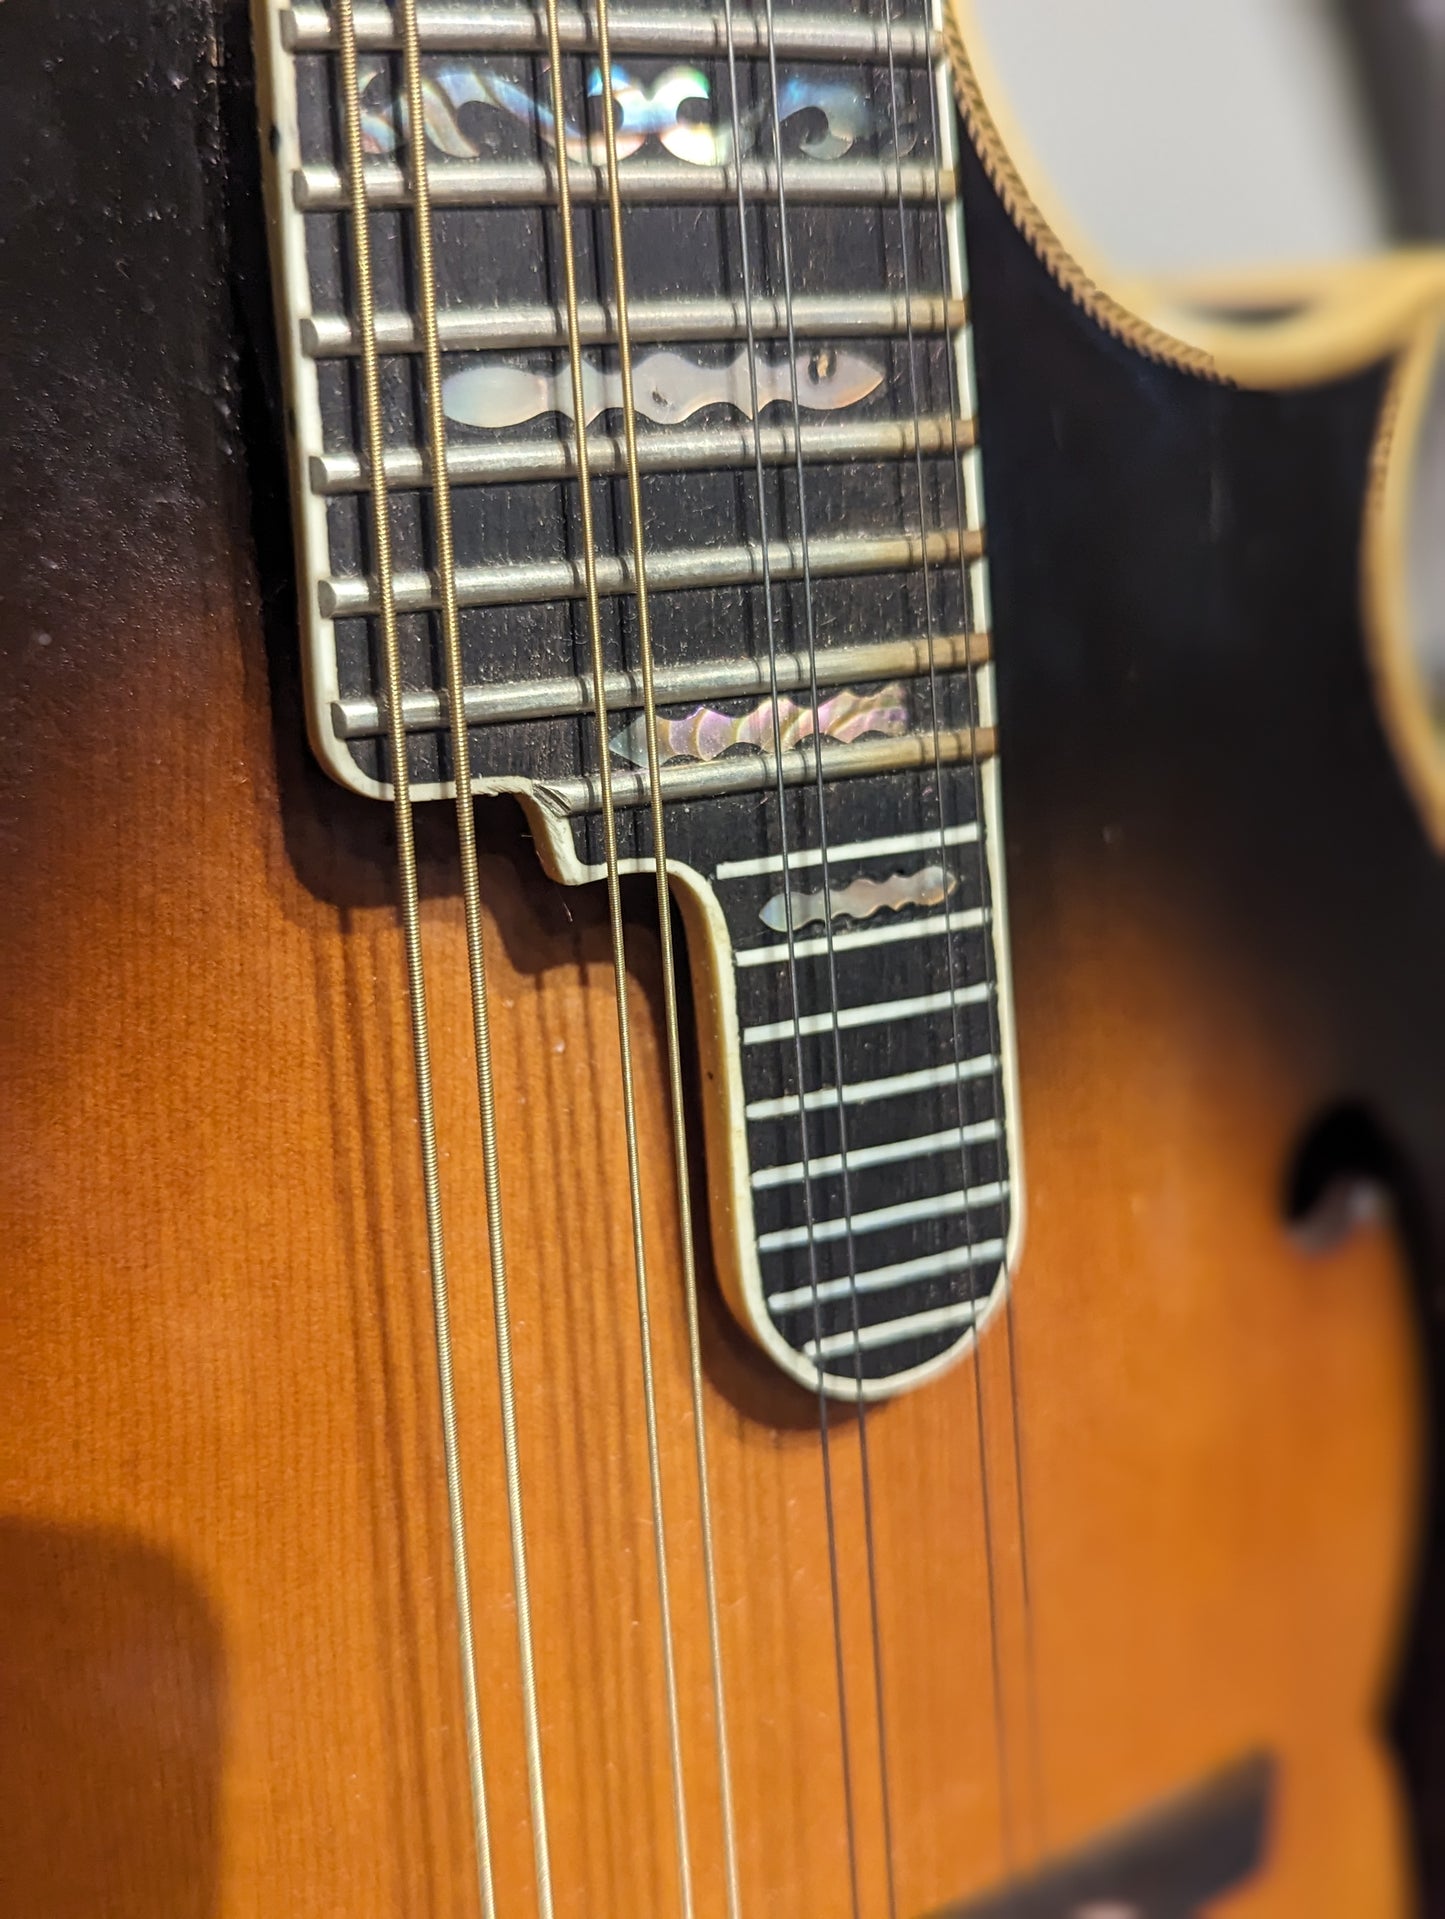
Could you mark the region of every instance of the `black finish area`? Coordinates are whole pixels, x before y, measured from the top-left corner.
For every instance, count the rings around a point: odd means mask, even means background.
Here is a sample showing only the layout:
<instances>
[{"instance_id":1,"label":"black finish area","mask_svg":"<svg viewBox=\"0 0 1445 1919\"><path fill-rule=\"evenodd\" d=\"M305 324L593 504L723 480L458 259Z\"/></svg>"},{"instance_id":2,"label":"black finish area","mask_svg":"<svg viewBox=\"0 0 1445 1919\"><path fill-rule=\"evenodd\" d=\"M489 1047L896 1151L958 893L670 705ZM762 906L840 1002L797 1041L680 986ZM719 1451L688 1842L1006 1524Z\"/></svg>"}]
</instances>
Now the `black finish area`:
<instances>
[{"instance_id":1,"label":"black finish area","mask_svg":"<svg viewBox=\"0 0 1445 1919\"><path fill-rule=\"evenodd\" d=\"M1380 724L1362 629L1360 559L1368 470L1388 370L1382 367L1316 390L1245 393L1145 359L1096 323L1048 274L970 153L963 169L997 629L1006 847L1015 955L1046 954L1057 937L1060 896L1117 900L1121 919L1141 904L1247 980L1261 1016L1301 1060L1300 1139L1320 1113L1346 1107L1368 1114L1378 1140L1363 1171L1393 1167L1396 1204L1415 1259L1421 1322L1437 1415L1445 1369L1445 1001L1437 988L1445 938L1445 865L1428 842ZM1440 1522L1436 1439L1436 1491L1412 1640L1398 1680L1396 1727L1415 1802L1426 1912L1445 1911L1445 1541ZM1284 1201L1287 1167L1260 1170ZM1018 1024L1027 1033L1032 999L1021 983Z\"/></svg>"},{"instance_id":2,"label":"black finish area","mask_svg":"<svg viewBox=\"0 0 1445 1919\"><path fill-rule=\"evenodd\" d=\"M668 860L693 868L713 884L733 952L752 1213L728 1222L756 1253L769 1319L788 1346L838 1381L898 1379L957 1348L1001 1290L1012 1207L1004 1046L990 879L981 831L982 770L968 765L827 782L794 788L705 801L668 808ZM917 903L877 907L852 889L906 878L924 881ZM649 821L641 811L626 818L628 856L651 857ZM596 818L580 824L586 856L600 866L603 850Z\"/></svg>"},{"instance_id":3,"label":"black finish area","mask_svg":"<svg viewBox=\"0 0 1445 1919\"><path fill-rule=\"evenodd\" d=\"M934 1919L1078 1919L1091 1913L1129 1914L1131 1919L1202 1919L1206 1906L1241 1887L1256 1872L1265 1854L1275 1768L1268 1755L1257 1755L1103 1836L1088 1847L995 1894L937 1914Z\"/></svg>"}]
</instances>

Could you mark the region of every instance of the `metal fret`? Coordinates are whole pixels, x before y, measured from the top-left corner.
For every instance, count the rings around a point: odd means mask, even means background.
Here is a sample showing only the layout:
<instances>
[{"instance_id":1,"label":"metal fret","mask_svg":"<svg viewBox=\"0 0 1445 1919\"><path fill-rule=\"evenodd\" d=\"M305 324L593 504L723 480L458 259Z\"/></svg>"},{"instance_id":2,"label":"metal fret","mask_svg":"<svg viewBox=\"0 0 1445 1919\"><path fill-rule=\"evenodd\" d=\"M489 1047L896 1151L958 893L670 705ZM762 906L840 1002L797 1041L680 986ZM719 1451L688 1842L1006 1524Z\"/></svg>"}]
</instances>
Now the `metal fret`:
<instances>
[{"instance_id":1,"label":"metal fret","mask_svg":"<svg viewBox=\"0 0 1445 1919\"><path fill-rule=\"evenodd\" d=\"M926 565L946 566L983 555L982 535L946 529L920 536L907 533L881 537L831 536L808 541L807 570L813 579L915 570ZM586 589L581 562L550 561L456 569L457 601L463 608L522 604L582 598ZM762 551L758 546L726 546L656 553L647 559L648 588L654 593L760 584L764 576ZM322 581L318 589L321 612L332 619L371 616L377 605L373 584L367 577L347 576ZM394 602L400 612L427 611L438 605L434 582L428 573L407 572L395 576ZM611 598L633 592L632 567L626 555L601 556L597 563L598 589ZM801 548L781 541L769 543L767 558L773 583L802 578L805 562Z\"/></svg>"},{"instance_id":2,"label":"metal fret","mask_svg":"<svg viewBox=\"0 0 1445 1919\"><path fill-rule=\"evenodd\" d=\"M967 323L967 299L918 296L854 295L837 297L801 296L795 300L790 322L796 337L828 339L934 335L955 331ZM702 299L635 302L628 310L629 333L634 345L744 340L750 323L754 338L781 338L788 333L789 315L783 301L773 298L756 298L749 309L736 299ZM567 346L566 315L554 306L449 310L438 316L439 334L444 351L504 351ZM359 350L355 326L344 314L324 314L300 320L302 350L315 360L353 355ZM414 317L404 312L378 313L375 328L378 347L387 354L414 354L421 349ZM580 335L583 346L611 345L617 336L612 310L592 301L580 308Z\"/></svg>"},{"instance_id":3,"label":"metal fret","mask_svg":"<svg viewBox=\"0 0 1445 1919\"><path fill-rule=\"evenodd\" d=\"M950 936L956 932L973 931L986 924L987 914L983 908L974 908L964 912L906 919L897 923L880 923L845 932L832 931L823 935L738 951L734 956L739 967L792 965L799 960L829 957L836 954ZM831 1094L809 1095L807 1100L826 1104Z\"/></svg>"},{"instance_id":4,"label":"metal fret","mask_svg":"<svg viewBox=\"0 0 1445 1919\"><path fill-rule=\"evenodd\" d=\"M1004 1129L998 1120L987 1120L963 1128L955 1127L919 1137L888 1141L876 1146L852 1148L846 1156L846 1167L850 1173L943 1155L956 1156L966 1148L1000 1141ZM844 1171L844 1155L831 1153L814 1159L758 1168L750 1174L750 1186L759 1193L838 1176Z\"/></svg>"},{"instance_id":5,"label":"metal fret","mask_svg":"<svg viewBox=\"0 0 1445 1919\"><path fill-rule=\"evenodd\" d=\"M547 50L547 29L542 11L514 7L420 6L417 11L422 47L427 52L541 53ZM890 52L890 27L886 22L833 14L792 12L776 15L771 41L779 58L830 61L884 61ZM727 29L723 14L665 9L614 13L608 8L609 36L613 54L699 56L727 54ZM282 41L289 51L313 53L334 50L337 38L326 6L301 3L281 14ZM941 55L940 36L918 24L896 20L890 25L893 61L901 66L919 66ZM394 13L390 6L357 6L355 13L356 39L361 51L394 50L399 44ZM559 21L561 46L568 52L596 52L595 15L585 9L563 7ZM734 17L734 43L739 58L768 54L768 21L741 10Z\"/></svg>"},{"instance_id":6,"label":"metal fret","mask_svg":"<svg viewBox=\"0 0 1445 1919\"><path fill-rule=\"evenodd\" d=\"M798 1037L829 1034L836 1028L839 1032L927 1017L959 1007L980 1004L988 1000L994 989L987 983L955 988L918 996L828 1010L823 1013L746 1027L740 1037L744 1046L794 1041Z\"/></svg>"},{"instance_id":7,"label":"metal fret","mask_svg":"<svg viewBox=\"0 0 1445 1919\"><path fill-rule=\"evenodd\" d=\"M984 727L877 741L807 743L785 751L781 758L765 752L708 763L665 767L661 773L663 797L668 804L776 788L778 783L793 787L818 779L817 758L821 749L823 779L842 780L992 758L998 745L993 727ZM593 776L537 783L538 797L553 810L572 815L596 811L601 805L600 781ZM618 808L648 805L652 794L646 773L613 772L613 797Z\"/></svg>"},{"instance_id":8,"label":"metal fret","mask_svg":"<svg viewBox=\"0 0 1445 1919\"><path fill-rule=\"evenodd\" d=\"M765 466L789 464L800 455L806 464L911 460L919 451L926 457L946 456L974 445L974 422L942 416L911 422L876 421L807 423L754 429L752 425L648 433L639 437L639 468L644 472L744 471L753 464L759 447ZM530 441L450 446L446 471L454 486L555 481L575 477L576 455L569 441ZM315 455L309 464L310 486L319 496L363 492L370 482L358 454ZM383 463L389 487L409 491L431 483L421 449L403 448L388 452ZM587 437L589 469L594 477L613 476L624 471L624 449L618 437L593 433Z\"/></svg>"},{"instance_id":9,"label":"metal fret","mask_svg":"<svg viewBox=\"0 0 1445 1919\"><path fill-rule=\"evenodd\" d=\"M794 1092L772 1099L751 1102L745 1110L748 1120L793 1119L800 1106L810 1112L898 1099L909 1094L954 1084L957 1079L986 1077L996 1072L999 1062L995 1056L987 1055L959 1062L947 1061L915 1072L887 1075L880 1078L812 1090L799 1097Z\"/></svg>"},{"instance_id":10,"label":"metal fret","mask_svg":"<svg viewBox=\"0 0 1445 1919\"><path fill-rule=\"evenodd\" d=\"M785 857L782 853L741 860L720 861L713 874L715 884L785 873L794 874L803 868L908 854L926 853L949 847L976 845L979 836L976 819L930 831L888 835L855 842L831 842L825 847L789 848ZM948 671L943 655L935 652L934 664L939 672Z\"/></svg>"},{"instance_id":11,"label":"metal fret","mask_svg":"<svg viewBox=\"0 0 1445 1919\"><path fill-rule=\"evenodd\" d=\"M773 669L767 659L742 659L701 666L657 667L654 676L656 698L668 705L764 695L772 690L774 669L779 691L790 691L816 683L821 688L924 676L982 665L991 657L988 634L936 636L934 640L914 639L819 651L815 657L794 653L779 656ZM589 677L573 676L488 686L470 685L463 690L464 709L469 726L581 716L593 709L593 688ZM334 701L331 712L338 736L347 740L382 736L389 722L376 698ZM447 708L440 692L417 692L403 696L403 722L409 733L436 730L446 724ZM604 688L609 711L640 710L644 703L640 674L615 671L605 677Z\"/></svg>"},{"instance_id":12,"label":"metal fret","mask_svg":"<svg viewBox=\"0 0 1445 1919\"><path fill-rule=\"evenodd\" d=\"M830 162L784 161L781 183L789 205L888 206L898 202L932 207L936 199L953 200L957 188L954 172L924 164L841 159ZM556 168L551 162L505 162L486 164L455 162L436 166L431 177L431 202L440 208L554 205L556 197ZM736 202L739 170L732 166L702 166L664 161L648 161L622 172L619 184L624 203L661 205L710 205ZM293 176L294 203L301 212L339 212L349 204L349 190L336 168L315 163L297 169ZM364 167L368 203L380 209L411 206L411 188L403 168L377 161ZM573 201L579 205L604 205L608 199L605 169L573 162L568 169ZM743 192L753 201L775 201L779 192L779 168L774 161L744 161L741 167Z\"/></svg>"},{"instance_id":13,"label":"metal fret","mask_svg":"<svg viewBox=\"0 0 1445 1919\"><path fill-rule=\"evenodd\" d=\"M985 1206L995 1206L1007 1195L1007 1182L994 1180L969 1189L904 1200L866 1211L828 1217L800 1226L781 1229L759 1235L758 1248L761 1254L838 1241L851 1234L862 1236L900 1226L911 1225ZM778 1296L769 1300L780 1311L787 1304L805 1303L811 1299L811 1285L802 1300L788 1301Z\"/></svg>"},{"instance_id":14,"label":"metal fret","mask_svg":"<svg viewBox=\"0 0 1445 1919\"><path fill-rule=\"evenodd\" d=\"M866 1351L917 1340L922 1336L970 1326L988 1310L989 1300L984 1297L868 1325L855 1334L852 1329L805 1342L803 1349L807 1356L828 1359L851 1353L856 1348ZM1004 1259L1006 1244L999 1238L897 1266L858 1274L856 1287L850 1286L843 1291L865 1295L880 1285L914 1283Z\"/></svg>"}]
</instances>

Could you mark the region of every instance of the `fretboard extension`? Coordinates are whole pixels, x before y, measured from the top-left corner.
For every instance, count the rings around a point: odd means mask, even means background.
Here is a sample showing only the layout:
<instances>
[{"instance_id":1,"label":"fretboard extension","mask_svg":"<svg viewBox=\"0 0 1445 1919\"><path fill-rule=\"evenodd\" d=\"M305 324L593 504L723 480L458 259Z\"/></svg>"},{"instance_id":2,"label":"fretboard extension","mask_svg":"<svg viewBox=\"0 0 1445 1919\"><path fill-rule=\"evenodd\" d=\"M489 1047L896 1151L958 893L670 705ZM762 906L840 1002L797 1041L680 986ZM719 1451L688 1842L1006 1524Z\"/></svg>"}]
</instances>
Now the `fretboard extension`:
<instances>
[{"instance_id":1,"label":"fretboard extension","mask_svg":"<svg viewBox=\"0 0 1445 1919\"><path fill-rule=\"evenodd\" d=\"M935 759L921 780L876 773L828 784L820 807L816 786L802 779L758 832L755 800L717 797L685 821L687 859L703 870L728 930L735 1015L733 1113L745 1130L753 1244L731 1279L780 1362L806 1380L815 1366L841 1389L884 1388L944 1363L996 1303L1008 1251L1015 1171L1009 1136L1008 1012L997 974L993 886L984 849L983 787L973 763ZM749 836L767 850L740 856Z\"/></svg>"}]
</instances>

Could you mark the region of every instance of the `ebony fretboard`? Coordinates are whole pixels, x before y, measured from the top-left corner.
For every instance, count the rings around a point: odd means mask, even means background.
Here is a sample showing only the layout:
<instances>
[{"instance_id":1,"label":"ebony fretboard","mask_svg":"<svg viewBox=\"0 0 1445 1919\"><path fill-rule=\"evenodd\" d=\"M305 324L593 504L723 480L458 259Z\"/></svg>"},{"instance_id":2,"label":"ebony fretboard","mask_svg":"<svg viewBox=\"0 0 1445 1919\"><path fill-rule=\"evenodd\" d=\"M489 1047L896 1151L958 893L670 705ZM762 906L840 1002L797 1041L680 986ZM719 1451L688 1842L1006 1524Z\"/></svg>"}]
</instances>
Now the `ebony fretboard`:
<instances>
[{"instance_id":1,"label":"ebony fretboard","mask_svg":"<svg viewBox=\"0 0 1445 1919\"><path fill-rule=\"evenodd\" d=\"M710 1150L740 1158L720 1236L752 1329L798 1377L880 1390L925 1372L963 1342L998 1290L1011 1234L1010 1025L1001 958L990 656L953 125L931 12L847 6L818 11L780 2L731 10L608 9L624 146L620 169L648 578L671 862L688 868L713 901L705 936L724 945L729 983L709 1043L732 1089ZM600 870L601 765L610 766L626 861L652 858L611 264L597 116L596 19L583 7L560 12L569 132L551 127L544 9L442 3L420 7L458 603L475 787L516 791L569 852L552 863L571 880ZM311 732L332 773L365 792L390 790L346 178L335 25L324 4L273 11L270 97L307 604ZM356 19L411 785L419 796L445 793L450 776L401 63L391 7L357 4ZM599 735L591 681L557 197L558 144L570 153L609 715Z\"/></svg>"}]
</instances>

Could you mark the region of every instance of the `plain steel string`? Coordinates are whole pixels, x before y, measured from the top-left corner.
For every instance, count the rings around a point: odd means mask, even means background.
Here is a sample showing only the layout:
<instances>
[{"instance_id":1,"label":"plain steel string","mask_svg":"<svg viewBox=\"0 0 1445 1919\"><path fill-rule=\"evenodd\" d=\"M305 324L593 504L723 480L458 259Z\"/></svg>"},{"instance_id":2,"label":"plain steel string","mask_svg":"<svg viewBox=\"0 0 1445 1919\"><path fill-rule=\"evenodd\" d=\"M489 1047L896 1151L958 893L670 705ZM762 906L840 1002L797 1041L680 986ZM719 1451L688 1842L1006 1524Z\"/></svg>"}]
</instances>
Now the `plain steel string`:
<instances>
[{"instance_id":1,"label":"plain steel string","mask_svg":"<svg viewBox=\"0 0 1445 1919\"><path fill-rule=\"evenodd\" d=\"M999 1599L979 1342L974 1331L976 1433L980 1466L981 1518L985 1556L994 1728L1005 1860L1012 1869L1013 1837L1009 1811L1010 1773L999 1626ZM931 574L923 568L924 610L934 747L933 781L937 792L940 863L945 872L948 859L948 813L939 740L941 717ZM952 1044L957 1077L955 1093L960 1137L960 1178L966 1196L970 1182L962 1059L965 1052L958 1003L958 970L952 933L943 940L947 969ZM916 421L921 414L912 312L908 225L900 178L897 198L911 406ZM895 159L901 158L892 0L884 0L890 113ZM976 751L970 757L978 835L977 867L980 903L988 896L980 765ZM977 1275L973 1259L974 1231L971 1210L965 1205L962 1217L968 1263L968 1299L976 1320L978 1308ZM926 536L928 513L922 447L915 441L915 471L920 540ZM965 501L960 491L957 508L965 596L963 621L966 644L974 629L962 541L966 526ZM954 473L961 474L961 452L957 437L957 397L950 382L949 399ZM947 298L949 258L940 238L940 269ZM968 710L970 732L976 739L978 723L977 703L971 696ZM997 1108L996 1079L990 1078L995 1122L1001 1124ZM991 955L991 925L984 925L984 954ZM943 164L936 135L932 147L935 170ZM971 695L974 681L969 649L966 673ZM930 62L928 83L931 96L936 75ZM993 988L991 961L987 961L990 1000ZM945 362L951 359L951 346L945 341ZM997 1053L997 1037L991 1029L991 1043Z\"/></svg>"},{"instance_id":2,"label":"plain steel string","mask_svg":"<svg viewBox=\"0 0 1445 1919\"><path fill-rule=\"evenodd\" d=\"M607 0L597 0L597 31L607 163L609 225L611 243L640 666L642 676L656 895L661 948L670 1106L682 1246L696 1473L699 1491L703 1562L724 1857L726 1909L730 1919L739 1919L740 1899L705 1425L697 1278L670 894L667 871L666 834L656 708L654 666L634 388Z\"/></svg>"},{"instance_id":3,"label":"plain steel string","mask_svg":"<svg viewBox=\"0 0 1445 1919\"><path fill-rule=\"evenodd\" d=\"M538 1911L541 1919L552 1919L553 1899L517 1424L508 1279L503 1230L489 1009L461 642L436 293L436 279L423 80L416 0L400 0L401 35L408 107L408 142L412 166L418 304L422 335L435 540L469 970L478 1106L482 1145L503 1450Z\"/></svg>"},{"instance_id":4,"label":"plain steel string","mask_svg":"<svg viewBox=\"0 0 1445 1919\"><path fill-rule=\"evenodd\" d=\"M642 1369L652 1526L659 1604L673 1812L678 1852L679 1888L684 1919L691 1919L693 1904L656 1409L649 1296L643 1214L619 860L605 684L606 665L599 596L578 295L558 0L546 0L550 75L576 457L610 923ZM611 167L609 185L615 190L616 166Z\"/></svg>"},{"instance_id":5,"label":"plain steel string","mask_svg":"<svg viewBox=\"0 0 1445 1919\"><path fill-rule=\"evenodd\" d=\"M452 1371L449 1306L425 982L420 929L419 893L393 575L389 498L386 479L367 192L365 183L353 0L335 0L337 24L367 447L398 857L441 1412L452 1565L455 1586L465 1728L479 1892L484 1919L494 1919L495 1907L462 1487Z\"/></svg>"},{"instance_id":6,"label":"plain steel string","mask_svg":"<svg viewBox=\"0 0 1445 1919\"><path fill-rule=\"evenodd\" d=\"M861 1497L863 1513L878 1756L889 1914L896 1915L894 1849L881 1630L878 1607L875 1542L855 1237L853 1228L836 954L828 854L823 742L817 726L820 692L817 668L817 628L809 550L791 257L784 172L778 71L774 22L774 0L765 0L773 144L778 190L779 229L798 499L798 526L810 691L814 715L813 739L829 1005L839 1130L840 1168L854 1346L855 1399L859 1436ZM785 896L790 892L785 862L783 875ZM926 572L926 549L920 541L920 552ZM816 1356L822 1377L822 1350Z\"/></svg>"},{"instance_id":7,"label":"plain steel string","mask_svg":"<svg viewBox=\"0 0 1445 1919\"><path fill-rule=\"evenodd\" d=\"M1026 1505L1026 1483L1023 1462L1021 1392L1016 1354L1014 1287L1005 1278L1004 1309L1014 1473L1016 1522L1018 1529L1032 1792L1034 1796L1038 1851L1048 1850L1048 1823L1042 1773L1042 1749L1038 1715L1038 1685ZM1002 1062L1002 1052L993 939L984 942L990 1046ZM935 203L941 257L947 259L952 249L940 183L935 183ZM940 116L939 89L949 86L946 70L935 75L929 93L934 143L938 150ZM955 426L954 472L957 509L961 526L967 516L962 463L957 451ZM982 835L981 772L975 761L974 778L981 832L976 856L982 873L987 873L987 854ZM946 356L951 415L956 424L958 412L957 365L953 354ZM961 582L967 609L973 608L972 584L965 559L960 559ZM978 719L978 684L971 673L968 681L970 723ZM997 1080L991 1082L992 1115L999 1121ZM972 627L973 617L968 613L965 626ZM952 101L951 89L944 98Z\"/></svg>"},{"instance_id":8,"label":"plain steel string","mask_svg":"<svg viewBox=\"0 0 1445 1919\"><path fill-rule=\"evenodd\" d=\"M763 602L765 611L776 773L789 989L793 1018L804 1199L815 1342L821 1342L822 1329L810 1164L809 1124L804 1089L804 1070L793 900L788 879L788 828L777 665L778 655L767 520L766 478L763 460L747 207L741 160L742 139L733 0L723 0L731 106L732 157L737 189L739 252L751 395ZM831 1421L821 1365L817 1394L839 1724L847 1854L852 1918L860 1919L856 1818L841 1611L841 1593L831 1452Z\"/></svg>"},{"instance_id":9,"label":"plain steel string","mask_svg":"<svg viewBox=\"0 0 1445 1919\"><path fill-rule=\"evenodd\" d=\"M1040 1851L1046 1849L1048 1828L1042 1781L1037 1674L1021 1433L1022 1422L1016 1350L1013 1286L1004 1274L1004 1314L1017 1525L1032 1785ZM956 510L960 531L967 525L967 500L957 428L960 394L958 366L953 352L945 353ZM983 944L989 1043L1002 1068L1002 1039L992 926ZM982 769L976 755L972 761L976 818L979 825L976 854L981 899L988 880ZM943 201L941 178L936 169L934 201L941 272L948 273L955 242ZM931 67L928 91L931 135L937 170L942 161L940 87L948 83L938 68ZM966 636L975 630L976 612L968 559L961 547L959 564ZM996 1620L987 1470L980 1456L984 1483L984 1524L990 1569L991 1609ZM980 719L977 674L967 672L968 722L976 730ZM982 1447L983 1416L980 1342L975 1331L976 1398ZM991 1115L1003 1134L996 1075L990 1082ZM930 640L930 679L935 716L938 709L937 678ZM995 1638L995 1684L1002 1713L1002 1677ZM977 1274L970 1270L970 1301L977 1312ZM960 1077L958 1096L960 1127L964 1124L964 1096ZM965 1185L968 1177L966 1147L959 1148ZM925 18L925 25L936 32L932 18ZM952 939L947 944L952 965Z\"/></svg>"}]
</instances>

